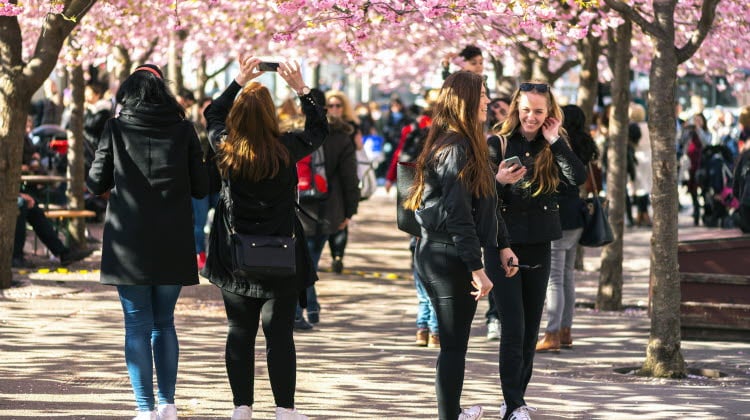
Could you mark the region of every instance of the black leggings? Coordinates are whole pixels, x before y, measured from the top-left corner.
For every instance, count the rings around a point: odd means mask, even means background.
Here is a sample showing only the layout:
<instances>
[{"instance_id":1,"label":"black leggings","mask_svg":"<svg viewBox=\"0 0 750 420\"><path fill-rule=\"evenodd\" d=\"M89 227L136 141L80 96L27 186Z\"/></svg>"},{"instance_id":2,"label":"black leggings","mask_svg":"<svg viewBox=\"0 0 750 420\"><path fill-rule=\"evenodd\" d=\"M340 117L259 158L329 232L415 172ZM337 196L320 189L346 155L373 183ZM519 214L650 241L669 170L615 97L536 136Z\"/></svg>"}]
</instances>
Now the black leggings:
<instances>
[{"instance_id":1,"label":"black leggings","mask_svg":"<svg viewBox=\"0 0 750 420\"><path fill-rule=\"evenodd\" d=\"M441 420L455 420L461 412L460 403L465 367L465 361L471 325L476 309L477 303L471 295L471 274L462 260L458 257L455 246L429 241L419 240L416 249L414 263L420 278L429 296L436 313L440 330L440 352L438 356L436 371L436 388L439 416Z\"/></svg>"},{"instance_id":2,"label":"black leggings","mask_svg":"<svg viewBox=\"0 0 750 420\"><path fill-rule=\"evenodd\" d=\"M522 269L513 278L506 278L501 266L498 250L487 249L485 253L486 272L494 285L493 290L501 321L501 334L499 367L502 390L507 408L506 420L516 408L526 404L524 398L526 389L532 375L535 348L546 295L546 290L550 272L551 254L550 243L528 245L513 245L512 248L521 264L531 265L542 264L540 269Z\"/></svg>"},{"instance_id":3,"label":"black leggings","mask_svg":"<svg viewBox=\"0 0 750 420\"><path fill-rule=\"evenodd\" d=\"M225 361L235 406L245 405L252 406L254 402L254 367L255 343L259 321L262 317L262 325L267 344L266 349L267 365L276 407L293 408L296 383L296 355L293 337L293 324L297 297L293 295L270 299L253 298L235 294L222 290L223 297L229 325L226 347Z\"/></svg>"}]
</instances>

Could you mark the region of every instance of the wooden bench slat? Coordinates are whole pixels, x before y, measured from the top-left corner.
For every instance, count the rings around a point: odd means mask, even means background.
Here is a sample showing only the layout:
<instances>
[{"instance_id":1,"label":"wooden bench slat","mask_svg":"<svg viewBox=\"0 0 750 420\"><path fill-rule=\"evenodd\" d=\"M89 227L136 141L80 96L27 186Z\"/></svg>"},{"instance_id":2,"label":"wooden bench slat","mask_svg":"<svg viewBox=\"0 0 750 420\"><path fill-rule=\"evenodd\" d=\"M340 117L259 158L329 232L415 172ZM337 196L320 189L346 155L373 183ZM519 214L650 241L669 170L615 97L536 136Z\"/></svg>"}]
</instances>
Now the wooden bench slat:
<instances>
[{"instance_id":1,"label":"wooden bench slat","mask_svg":"<svg viewBox=\"0 0 750 420\"><path fill-rule=\"evenodd\" d=\"M96 217L96 212L89 210L64 210L50 210L45 212L45 216L50 219L73 218L81 218Z\"/></svg>"}]
</instances>

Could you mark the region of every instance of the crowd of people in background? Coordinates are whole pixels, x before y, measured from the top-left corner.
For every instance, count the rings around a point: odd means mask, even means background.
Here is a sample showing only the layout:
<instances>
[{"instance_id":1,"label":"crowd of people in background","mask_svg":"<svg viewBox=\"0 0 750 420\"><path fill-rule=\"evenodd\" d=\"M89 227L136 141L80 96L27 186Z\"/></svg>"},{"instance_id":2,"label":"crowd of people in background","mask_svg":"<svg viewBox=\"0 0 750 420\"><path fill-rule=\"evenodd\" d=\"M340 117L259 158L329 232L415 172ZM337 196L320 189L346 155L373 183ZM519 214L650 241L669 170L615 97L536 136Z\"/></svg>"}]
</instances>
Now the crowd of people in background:
<instances>
[{"instance_id":1,"label":"crowd of people in background","mask_svg":"<svg viewBox=\"0 0 750 420\"><path fill-rule=\"evenodd\" d=\"M174 308L182 287L197 284L197 271L221 289L227 316L226 369L233 396L232 420L252 419L255 341L260 321L267 341L267 359L277 419L307 419L295 409L296 356L292 331L311 331L320 320L322 307L315 287L321 256L328 246L333 274L347 273L344 260L349 228L361 202L373 194L363 175L371 171L388 194L396 184L398 162L414 162L418 172L405 206L416 212L422 235L409 237L410 261L417 296L415 345L439 349L435 381L439 419L473 420L485 415L482 406L461 407L461 393L471 324L480 298L488 299L486 339L499 341L499 368L502 391L501 415L504 420L527 420L534 409L525 402L536 353L572 348L575 299L575 262L583 227L583 197L592 192L606 195L608 162L610 106L598 110L590 127L583 110L575 105L560 105L551 85L542 80L522 81L510 96L496 95L487 88L482 50L471 45L442 59L443 86L426 90L413 105L394 94L385 102L354 102L342 91L306 87L297 63L280 63L278 74L296 94L276 106L267 87L254 80L261 75L258 58L241 57L238 75L218 97L199 100L187 89L172 94L159 66L140 65L112 96L95 71L85 90L84 137L87 206L103 222L101 282L116 286L125 319L125 358L140 419L176 419L175 388L179 347L174 326ZM677 113L675 143L679 187L690 197L690 206L678 201L680 211L690 209L694 226L750 229L750 107L743 107L737 115L720 107L707 114L702 108ZM53 139L62 136L70 115L53 80L47 81L44 98L34 103L29 114L22 169L25 174L63 173L67 160ZM627 145L625 215L628 228L651 228L652 156L646 107L633 101L630 105ZM244 276L232 271L231 249L234 230L246 233L286 235L296 238L297 274L287 282L271 282L262 276ZM25 184L18 198L19 212L12 263L17 268L34 266L23 257L27 223L64 267L89 256L93 248L72 249L62 243L38 204L42 196L64 205L64 182L53 192L48 185ZM299 162L319 148L327 198L296 202ZM545 306L548 319L541 338L539 332ZM156 396L152 379L154 369L158 379Z\"/></svg>"}]
</instances>

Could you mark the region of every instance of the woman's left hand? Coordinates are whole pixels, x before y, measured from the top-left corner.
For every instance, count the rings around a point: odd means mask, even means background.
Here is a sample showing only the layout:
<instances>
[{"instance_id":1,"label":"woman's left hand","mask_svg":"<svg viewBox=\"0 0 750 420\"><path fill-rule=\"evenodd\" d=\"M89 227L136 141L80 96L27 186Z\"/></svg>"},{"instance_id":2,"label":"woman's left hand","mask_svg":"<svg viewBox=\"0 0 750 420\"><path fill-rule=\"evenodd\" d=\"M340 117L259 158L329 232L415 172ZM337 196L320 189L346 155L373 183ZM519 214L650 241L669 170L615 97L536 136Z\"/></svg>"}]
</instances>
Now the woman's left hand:
<instances>
[{"instance_id":1,"label":"woman's left hand","mask_svg":"<svg viewBox=\"0 0 750 420\"><path fill-rule=\"evenodd\" d=\"M559 130L561 126L561 122L559 119L552 117L548 117L544 122L542 126L542 132L545 139L551 144L559 138Z\"/></svg>"},{"instance_id":2,"label":"woman's left hand","mask_svg":"<svg viewBox=\"0 0 750 420\"><path fill-rule=\"evenodd\" d=\"M258 64L262 61L260 58L250 56L248 57L243 56L239 57L240 73L235 77L235 81L241 86L243 86L248 82L264 73L265 72L258 71L257 68Z\"/></svg>"},{"instance_id":3,"label":"woman's left hand","mask_svg":"<svg viewBox=\"0 0 750 420\"><path fill-rule=\"evenodd\" d=\"M488 295L490 291L493 287L493 284L490 280L486 274L485 270L483 268L472 272L472 279L471 284L475 290L470 293L478 301L482 297Z\"/></svg>"},{"instance_id":4,"label":"woman's left hand","mask_svg":"<svg viewBox=\"0 0 750 420\"><path fill-rule=\"evenodd\" d=\"M305 86L304 80L303 80L299 63L295 61L290 62L282 62L279 64L278 73L295 92L300 92Z\"/></svg>"}]
</instances>

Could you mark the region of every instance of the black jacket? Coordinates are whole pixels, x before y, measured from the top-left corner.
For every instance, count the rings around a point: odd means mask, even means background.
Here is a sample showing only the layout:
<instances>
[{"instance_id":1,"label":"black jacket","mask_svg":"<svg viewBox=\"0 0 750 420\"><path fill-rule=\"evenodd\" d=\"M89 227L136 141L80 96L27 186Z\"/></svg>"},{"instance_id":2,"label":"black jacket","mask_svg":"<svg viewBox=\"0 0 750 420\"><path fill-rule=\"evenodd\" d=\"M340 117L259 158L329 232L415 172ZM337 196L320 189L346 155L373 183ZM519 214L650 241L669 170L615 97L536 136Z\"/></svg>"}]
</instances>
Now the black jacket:
<instances>
[{"instance_id":1,"label":"black jacket","mask_svg":"<svg viewBox=\"0 0 750 420\"><path fill-rule=\"evenodd\" d=\"M414 214L421 227L423 239L455 244L459 256L467 266L467 270L472 271L483 268L481 248L499 248L504 248L508 246L506 230L502 219L496 219L497 198L495 194L484 197L474 197L471 192L458 177L458 173L466 163L469 146L467 140L458 135L452 134L448 144L437 153L429 158L424 170L424 179L425 187L421 204ZM488 177L492 175L488 164Z\"/></svg>"},{"instance_id":2,"label":"black jacket","mask_svg":"<svg viewBox=\"0 0 750 420\"><path fill-rule=\"evenodd\" d=\"M222 198L217 205L210 236L207 260L203 273L213 283L227 291L249 297L266 298L297 294L318 278L313 270L302 227L297 219L295 209L297 179L296 162L313 151L322 144L328 133L328 126L324 110L309 94L301 98L302 109L306 117L305 128L303 132L286 132L279 139L290 152L291 161L289 165L281 168L275 177L256 182L231 179L231 190L235 230L241 233L268 235L296 236L297 276L287 279L276 279L272 282L259 276L238 277L233 274L230 248L231 244L228 221L226 198L222 191ZM216 150L226 134L225 121L241 85L233 81L222 94L205 111L211 146Z\"/></svg>"},{"instance_id":3,"label":"black jacket","mask_svg":"<svg viewBox=\"0 0 750 420\"><path fill-rule=\"evenodd\" d=\"M179 116L177 110L149 104L141 104L137 107L122 109L119 118L107 120L87 180L87 188L97 196L111 190L103 234L101 266L101 283L116 285L189 285L198 283L198 276L193 228L191 197L200 198L206 195L208 187L207 173L202 163L200 144L192 124Z\"/></svg>"},{"instance_id":4,"label":"black jacket","mask_svg":"<svg viewBox=\"0 0 750 420\"><path fill-rule=\"evenodd\" d=\"M544 146L546 141L541 133L531 142L526 140L517 130L507 138L507 146L504 157L501 151L500 140L496 135L488 139L491 162L496 166L504 159L517 155L528 170L524 179L513 185L502 185L496 182L500 204L497 218L503 217L508 227L511 244L533 244L547 242L562 238L562 233L557 192L532 196L535 185L525 188L521 185L532 177L534 169L534 159ZM575 187L584 183L586 178L586 173L583 165L563 139L558 139L551 147L559 172L560 182Z\"/></svg>"},{"instance_id":5,"label":"black jacket","mask_svg":"<svg viewBox=\"0 0 750 420\"><path fill-rule=\"evenodd\" d=\"M305 235L326 234L332 234L338 231L338 227L346 218L350 218L357 212L359 200L359 182L357 174L356 148L350 134L351 128L346 122L340 120L332 122L329 126L330 132L323 145L325 158L326 175L329 193L327 199L319 202L302 203L302 206L306 212L315 217L317 222L312 220L303 214L300 218L305 230Z\"/></svg>"}]
</instances>

